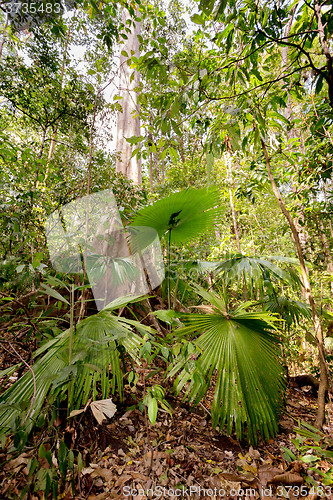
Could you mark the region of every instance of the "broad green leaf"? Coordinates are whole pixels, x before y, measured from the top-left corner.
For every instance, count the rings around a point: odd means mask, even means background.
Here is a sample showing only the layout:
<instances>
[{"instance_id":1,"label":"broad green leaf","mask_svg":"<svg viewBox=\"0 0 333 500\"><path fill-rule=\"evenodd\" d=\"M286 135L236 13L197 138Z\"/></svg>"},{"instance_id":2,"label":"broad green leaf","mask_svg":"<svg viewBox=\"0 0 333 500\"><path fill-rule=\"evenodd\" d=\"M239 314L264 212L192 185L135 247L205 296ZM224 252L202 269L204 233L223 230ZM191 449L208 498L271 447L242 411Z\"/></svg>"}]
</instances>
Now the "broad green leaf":
<instances>
[{"instance_id":1,"label":"broad green leaf","mask_svg":"<svg viewBox=\"0 0 333 500\"><path fill-rule=\"evenodd\" d=\"M174 387L177 393L184 389L190 403L196 405L204 398L209 388L212 375L216 374L215 392L211 410L213 426L223 428L226 424L226 430L229 435L234 431L240 440L245 434L250 443L257 443L258 432L267 439L278 431L278 422L282 404L282 397L284 384L283 371L279 361L278 336L272 330L279 319L266 313L256 312L248 312L240 307L234 311L228 311L227 306L222 298L198 286L194 287L204 299L209 301L211 305L200 307L208 313L202 314L184 314L181 321L185 326L175 331L178 338L195 335L194 345L196 350L194 358L190 351L186 356L180 353L173 366L168 369L168 376L177 376ZM243 304L248 308L250 304Z\"/></svg>"},{"instance_id":2,"label":"broad green leaf","mask_svg":"<svg viewBox=\"0 0 333 500\"><path fill-rule=\"evenodd\" d=\"M156 421L158 409L158 405L157 400L156 398L151 398L148 404L148 415L150 422L154 425Z\"/></svg>"},{"instance_id":3,"label":"broad green leaf","mask_svg":"<svg viewBox=\"0 0 333 500\"><path fill-rule=\"evenodd\" d=\"M41 292L53 297L67 304L69 304L69 302L59 293L44 283L41 285L44 289L44 290L42 289L40 290Z\"/></svg>"},{"instance_id":4,"label":"broad green leaf","mask_svg":"<svg viewBox=\"0 0 333 500\"><path fill-rule=\"evenodd\" d=\"M204 19L198 14L195 14L191 16L191 21L195 23L195 24L204 25L205 23Z\"/></svg>"},{"instance_id":5,"label":"broad green leaf","mask_svg":"<svg viewBox=\"0 0 333 500\"><path fill-rule=\"evenodd\" d=\"M212 229L219 212L218 206L220 202L219 197L219 191L214 187L207 189L188 189L173 194L155 202L154 204L140 210L131 222L131 226L146 226L154 228L157 231L160 238L167 233L171 243L183 243L197 238L206 231Z\"/></svg>"}]
</instances>

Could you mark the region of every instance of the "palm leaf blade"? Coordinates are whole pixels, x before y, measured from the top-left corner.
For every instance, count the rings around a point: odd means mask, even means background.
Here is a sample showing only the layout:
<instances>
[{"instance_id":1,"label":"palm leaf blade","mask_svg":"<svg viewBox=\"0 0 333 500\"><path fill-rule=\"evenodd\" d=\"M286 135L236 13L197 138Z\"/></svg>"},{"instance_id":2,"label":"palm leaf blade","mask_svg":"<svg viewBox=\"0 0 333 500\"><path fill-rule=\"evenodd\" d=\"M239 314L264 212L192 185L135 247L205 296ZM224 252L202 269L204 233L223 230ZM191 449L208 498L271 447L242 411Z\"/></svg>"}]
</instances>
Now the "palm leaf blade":
<instances>
[{"instance_id":1,"label":"palm leaf blade","mask_svg":"<svg viewBox=\"0 0 333 500\"><path fill-rule=\"evenodd\" d=\"M208 189L194 189L190 188L171 195L155 202L153 205L143 208L138 212L130 225L151 227L156 230L160 238L170 230L170 239L172 243L183 243L195 238L203 232L211 229L216 219L218 213L217 206L219 203L219 193L215 187Z\"/></svg>"},{"instance_id":2,"label":"palm leaf blade","mask_svg":"<svg viewBox=\"0 0 333 500\"><path fill-rule=\"evenodd\" d=\"M204 298L211 297L211 303L214 303L214 313L185 315L181 319L185 326L176 331L181 335L195 332L201 335L193 342L197 350L197 358L191 366L186 359L186 371L180 360L170 371L170 376L183 368L176 381L177 391L190 382L187 388L189 400L197 404L199 392L194 381L196 372L201 374L208 383L216 372L215 392L211 411L213 424L222 428L225 424L230 435L234 428L239 439L245 434L250 442L257 443L257 430L265 439L275 434L278 429L277 422L282 401L283 379L283 369L278 359L277 336L270 330L277 318L261 313L250 313L247 318L245 312L240 310L238 314L231 315L222 308L218 309L219 299L213 294L196 287ZM265 322L270 317L270 323Z\"/></svg>"}]
</instances>

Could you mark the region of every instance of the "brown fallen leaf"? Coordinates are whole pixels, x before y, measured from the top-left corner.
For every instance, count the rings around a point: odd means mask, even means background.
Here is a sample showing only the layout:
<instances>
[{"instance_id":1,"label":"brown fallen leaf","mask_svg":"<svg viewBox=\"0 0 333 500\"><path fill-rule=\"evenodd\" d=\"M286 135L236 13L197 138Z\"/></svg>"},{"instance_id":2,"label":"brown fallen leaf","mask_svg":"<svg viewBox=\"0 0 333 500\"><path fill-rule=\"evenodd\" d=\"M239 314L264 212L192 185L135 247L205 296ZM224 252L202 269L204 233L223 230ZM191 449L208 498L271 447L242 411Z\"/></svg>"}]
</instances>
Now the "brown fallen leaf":
<instances>
[{"instance_id":1,"label":"brown fallen leaf","mask_svg":"<svg viewBox=\"0 0 333 500\"><path fill-rule=\"evenodd\" d=\"M279 469L275 467L273 467L269 464L265 464L265 465L260 466L258 470L258 474L260 482L264 488L265 488L268 482L276 476L281 474L282 473L281 469Z\"/></svg>"},{"instance_id":2,"label":"brown fallen leaf","mask_svg":"<svg viewBox=\"0 0 333 500\"><path fill-rule=\"evenodd\" d=\"M280 420L279 423L280 427L287 428L293 428L294 424L295 423L291 420L290 420L284 419L286 420Z\"/></svg>"},{"instance_id":3,"label":"brown fallen leaf","mask_svg":"<svg viewBox=\"0 0 333 500\"><path fill-rule=\"evenodd\" d=\"M154 451L153 455L153 459L158 458L166 458L170 457L170 453L164 452L158 452ZM150 458L151 458L152 453L150 449L144 456L145 459Z\"/></svg>"},{"instance_id":4,"label":"brown fallen leaf","mask_svg":"<svg viewBox=\"0 0 333 500\"><path fill-rule=\"evenodd\" d=\"M108 482L109 481L113 478L114 475L110 469L98 467L96 468L95 468L91 474L91 478L100 477L103 479Z\"/></svg>"},{"instance_id":5,"label":"brown fallen leaf","mask_svg":"<svg viewBox=\"0 0 333 500\"><path fill-rule=\"evenodd\" d=\"M307 498L307 500L317 500L318 496L317 492L316 492L309 494L309 496Z\"/></svg>"},{"instance_id":6,"label":"brown fallen leaf","mask_svg":"<svg viewBox=\"0 0 333 500\"><path fill-rule=\"evenodd\" d=\"M95 469L91 467L85 467L87 468L83 468L81 472L82 475L89 474L91 474Z\"/></svg>"},{"instance_id":7,"label":"brown fallen leaf","mask_svg":"<svg viewBox=\"0 0 333 500\"><path fill-rule=\"evenodd\" d=\"M299 485L303 484L303 479L299 474L295 474L286 472L286 473L279 474L269 481L267 482L271 484L276 484L280 482L284 484L291 485Z\"/></svg>"},{"instance_id":8,"label":"brown fallen leaf","mask_svg":"<svg viewBox=\"0 0 333 500\"><path fill-rule=\"evenodd\" d=\"M116 480L115 487L122 487L127 481L132 480L132 476L130 475L121 475L117 481Z\"/></svg>"},{"instance_id":9,"label":"brown fallen leaf","mask_svg":"<svg viewBox=\"0 0 333 500\"><path fill-rule=\"evenodd\" d=\"M96 495L89 495L88 500L105 500L109 498L110 498L110 493L106 492Z\"/></svg>"},{"instance_id":10,"label":"brown fallen leaf","mask_svg":"<svg viewBox=\"0 0 333 500\"><path fill-rule=\"evenodd\" d=\"M148 481L150 478L141 473L133 471L131 471L130 470L129 475L130 473L134 480L135 479L143 481Z\"/></svg>"},{"instance_id":11,"label":"brown fallen leaf","mask_svg":"<svg viewBox=\"0 0 333 500\"><path fill-rule=\"evenodd\" d=\"M232 490L238 491L241 487L241 483L240 481L234 482L236 481L229 481L225 479L221 478L219 488L221 488L225 490L226 492L230 492ZM215 488L215 485L214 486Z\"/></svg>"},{"instance_id":12,"label":"brown fallen leaf","mask_svg":"<svg viewBox=\"0 0 333 500\"><path fill-rule=\"evenodd\" d=\"M91 397L86 404L84 408L77 410L72 410L68 418L70 418L80 414L83 412L85 412L91 401Z\"/></svg>"},{"instance_id":13,"label":"brown fallen leaf","mask_svg":"<svg viewBox=\"0 0 333 500\"><path fill-rule=\"evenodd\" d=\"M259 460L260 458L260 454L258 450L254 450L252 446L249 449L249 454L251 458L255 460Z\"/></svg>"},{"instance_id":14,"label":"brown fallen leaf","mask_svg":"<svg viewBox=\"0 0 333 500\"><path fill-rule=\"evenodd\" d=\"M134 497L133 496L133 500L142 500L147 498L145 494L141 495L139 492L145 491L144 490L143 486L139 483L136 485L136 489L138 493L139 494Z\"/></svg>"},{"instance_id":15,"label":"brown fallen leaf","mask_svg":"<svg viewBox=\"0 0 333 500\"><path fill-rule=\"evenodd\" d=\"M291 462L292 470L293 468L292 472L298 473L302 470L304 466L304 462L298 460Z\"/></svg>"},{"instance_id":16,"label":"brown fallen leaf","mask_svg":"<svg viewBox=\"0 0 333 500\"><path fill-rule=\"evenodd\" d=\"M4 466L4 470L8 471L9 470L17 469L24 465L26 465L28 462L29 454L28 456L25 452L15 459L11 460Z\"/></svg>"},{"instance_id":17,"label":"brown fallen leaf","mask_svg":"<svg viewBox=\"0 0 333 500\"><path fill-rule=\"evenodd\" d=\"M269 458L273 460L276 460L277 457L271 453L270 453L268 449L266 447L266 452Z\"/></svg>"},{"instance_id":18,"label":"brown fallen leaf","mask_svg":"<svg viewBox=\"0 0 333 500\"><path fill-rule=\"evenodd\" d=\"M296 403L292 401L288 401L288 405L294 407L294 408L298 408L300 407L299 403Z\"/></svg>"},{"instance_id":19,"label":"brown fallen leaf","mask_svg":"<svg viewBox=\"0 0 333 500\"><path fill-rule=\"evenodd\" d=\"M226 480L230 482L243 482L248 484L252 484L257 481L256 480L253 476L237 475L239 474L231 473L222 473L217 477L221 477Z\"/></svg>"}]
</instances>

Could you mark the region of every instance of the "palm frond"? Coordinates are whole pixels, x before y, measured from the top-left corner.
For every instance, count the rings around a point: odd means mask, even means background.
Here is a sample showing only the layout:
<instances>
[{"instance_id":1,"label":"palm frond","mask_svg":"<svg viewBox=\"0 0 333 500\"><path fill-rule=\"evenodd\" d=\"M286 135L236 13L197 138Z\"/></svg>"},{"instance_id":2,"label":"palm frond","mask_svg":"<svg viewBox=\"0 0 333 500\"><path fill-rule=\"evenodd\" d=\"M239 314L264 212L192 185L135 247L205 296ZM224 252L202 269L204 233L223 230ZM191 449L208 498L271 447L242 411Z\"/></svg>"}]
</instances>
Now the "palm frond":
<instances>
[{"instance_id":1,"label":"palm frond","mask_svg":"<svg viewBox=\"0 0 333 500\"><path fill-rule=\"evenodd\" d=\"M299 301L293 300L287 297L283 296L279 296L276 300L269 300L265 302L263 306L264 310L269 311L273 313L277 313L281 314L281 317L286 321L287 325L291 325L293 323L299 324L301 319L311 320L312 316L312 313L310 305Z\"/></svg>"},{"instance_id":2,"label":"palm frond","mask_svg":"<svg viewBox=\"0 0 333 500\"><path fill-rule=\"evenodd\" d=\"M301 287L302 283L297 273L293 272L293 270L287 271L276 265L272 260L276 260L277 256L271 257L256 257L239 254L234 254L216 265L216 272L221 274L226 283L236 282L238 287L243 275L250 289L258 290L263 290L264 281L273 279L295 287ZM283 262L295 265L295 259L284 258Z\"/></svg>"},{"instance_id":3,"label":"palm frond","mask_svg":"<svg viewBox=\"0 0 333 500\"><path fill-rule=\"evenodd\" d=\"M312 311L310 305L301 301L293 300L285 296L280 296L275 300L265 300L263 304L264 310L269 311L273 313L279 313L289 326L293 323L299 324L302 318L303 319L311 321L312 319ZM320 314L324 319L329 320L333 320L333 313L330 311L319 306L317 306L318 311L321 310Z\"/></svg>"},{"instance_id":4,"label":"palm frond","mask_svg":"<svg viewBox=\"0 0 333 500\"><path fill-rule=\"evenodd\" d=\"M175 331L178 336L187 336L200 335L192 342L197 352L188 354L185 358L179 355L174 364L169 370L169 378L178 375L175 381L175 389L178 394L183 389L187 390L185 396L195 405L204 397L215 374L216 378L214 400L211 408L213 425L222 428L226 425L228 434L232 434L234 428L239 439L245 435L252 444L257 442L257 432L267 439L278 431L278 420L282 399L282 393L284 385L283 370L279 361L278 336L272 329L279 319L271 314L258 312L248 313L242 307L234 312L227 311L224 302L214 294L196 286L198 293L212 304L214 312L206 314L192 314L182 315L181 320L185 326Z\"/></svg>"},{"instance_id":5,"label":"palm frond","mask_svg":"<svg viewBox=\"0 0 333 500\"><path fill-rule=\"evenodd\" d=\"M26 428L29 433L46 400L51 404L61 392L67 391L69 380L72 378L70 407L78 408L86 403L90 397L97 397L97 382L101 383L102 394L103 398L107 398L110 392L114 393L116 388L121 398L123 385L123 374L121 368L118 346L122 345L128 355L138 362L142 338L134 332L135 327L139 332L152 333L151 329L135 321L125 319L112 314L112 310L123 306L132 301L139 301L139 297L123 297L116 300L99 313L84 320L78 324L75 331L73 351L73 360L70 365L68 360L69 344L69 329L63 332L36 351L34 357L39 358L33 366L37 390L33 406L26 423ZM32 375L29 370L23 376L0 396L0 429L9 429L12 419L19 415L23 421L33 396L34 388ZM111 380L109 366L111 367Z\"/></svg>"},{"instance_id":6,"label":"palm frond","mask_svg":"<svg viewBox=\"0 0 333 500\"><path fill-rule=\"evenodd\" d=\"M170 233L170 243L183 243L196 238L206 231L211 230L218 214L218 208L213 208L220 204L218 190L214 187L207 189L196 189L190 188L173 194L155 202L150 206L144 208L139 211L131 222L131 226L144 226L154 228L157 232L160 238L168 232Z\"/></svg>"}]
</instances>

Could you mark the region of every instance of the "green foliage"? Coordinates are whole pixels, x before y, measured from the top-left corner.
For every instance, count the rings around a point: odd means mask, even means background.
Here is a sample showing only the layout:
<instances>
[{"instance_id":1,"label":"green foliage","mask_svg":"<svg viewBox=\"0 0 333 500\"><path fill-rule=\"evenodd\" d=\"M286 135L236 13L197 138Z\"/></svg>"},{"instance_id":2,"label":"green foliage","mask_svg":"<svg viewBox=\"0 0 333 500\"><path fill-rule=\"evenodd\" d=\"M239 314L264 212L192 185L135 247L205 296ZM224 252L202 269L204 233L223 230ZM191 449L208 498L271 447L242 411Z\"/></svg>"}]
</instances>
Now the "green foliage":
<instances>
[{"instance_id":1,"label":"green foliage","mask_svg":"<svg viewBox=\"0 0 333 500\"><path fill-rule=\"evenodd\" d=\"M276 434L284 384L282 368L279 361L278 343L277 335L273 332L277 318L264 312L246 312L251 303L246 303L234 310L229 310L223 299L214 294L196 285L197 292L206 300L210 302L209 306L196 306L206 313L181 315L184 326L175 331L176 338L187 337L193 340L186 355L179 354L169 371L168 376L173 377L179 372L174 386L177 393L184 389L186 397L194 404L198 404L207 392L216 375L213 404L211 409L213 426L222 429L226 424L228 435L234 428L239 439L245 436L252 443L257 443L257 431L266 439Z\"/></svg>"},{"instance_id":2,"label":"green foliage","mask_svg":"<svg viewBox=\"0 0 333 500\"><path fill-rule=\"evenodd\" d=\"M298 273L295 273L291 268L288 272L275 264L272 261L276 260L289 265L299 265L297 259L276 256L262 257L255 257L238 254L234 254L222 262L215 262L214 267L216 272L221 274L226 285L236 282L238 286L243 276L249 285L250 290L263 292L263 288L267 287L271 292L272 288L272 281L279 282L293 286L295 288L302 286Z\"/></svg>"},{"instance_id":3,"label":"green foliage","mask_svg":"<svg viewBox=\"0 0 333 500\"><path fill-rule=\"evenodd\" d=\"M161 385L157 384L151 387L147 390L147 394L143 397L142 403L147 407L148 417L153 426L155 424L158 412L158 405L172 416L172 412L171 408L169 404L165 399L165 391Z\"/></svg>"},{"instance_id":4,"label":"green foliage","mask_svg":"<svg viewBox=\"0 0 333 500\"><path fill-rule=\"evenodd\" d=\"M154 204L138 211L131 223L134 226L146 226L154 228L157 231L160 238L167 234L169 243L184 243L197 238L203 233L211 229L219 211L215 208L219 203L219 196L216 188L196 190L188 189L175 193L155 202Z\"/></svg>"},{"instance_id":5,"label":"green foliage","mask_svg":"<svg viewBox=\"0 0 333 500\"><path fill-rule=\"evenodd\" d=\"M134 332L134 328L143 333L150 332L149 328L135 321L116 316L113 311L135 300L140 300L140 297L129 297L116 300L99 313L84 320L77 325L74 333L72 359L70 359L70 329L63 331L54 338L46 343L34 353L35 362L32 369L34 374L33 379L31 371L27 371L23 376L1 395L0 404L0 428L4 431L24 423L23 427L28 433L35 423L41 409L46 399L50 405L58 398L63 399L68 397L67 403L69 410L85 405L90 397L96 398L99 384L104 398L117 390L119 397L122 398L123 386L123 375L121 365L121 354L119 350L120 345L128 355L137 361L142 342L142 338ZM110 381L109 366L111 366L112 377ZM34 381L37 386L34 390Z\"/></svg>"},{"instance_id":6,"label":"green foliage","mask_svg":"<svg viewBox=\"0 0 333 500\"><path fill-rule=\"evenodd\" d=\"M163 12L161 4L78 2L75 13L34 28L28 36L16 37L12 24L4 28L0 76L1 121L0 142L0 255L0 287L4 294L1 304L34 288L57 301L57 310L65 312L59 321L45 319L46 311L39 313L37 304L28 307L33 318L23 342L38 342L32 367L37 387L29 370L1 396L0 426L15 433L15 447L22 450L43 406L64 402L70 409L79 408L96 395L123 394L124 355L137 364L142 358L149 364L158 356L169 363L173 355L177 358L169 373L177 376L176 391L184 390L195 405L214 386L213 424L256 443L258 430L264 438L276 433L283 381L274 326L281 326L290 341L311 330L309 306L301 301L302 284L290 232L271 193L262 153L261 138L267 144L275 180L302 237L303 250L309 262L316 304L321 303L324 321L331 318L324 306L331 302L332 202L332 76L323 53L318 27L321 18L328 46L333 31L332 6L321 10L320 17L312 14L313 3L294 6L282 1L281 5L200 0L198 13L192 14L195 30L186 32L185 7L177 0L172 0ZM154 342L154 330L113 313L137 299L121 299L74 326L74 291L70 277L63 276L64 287L51 276L45 243L44 218L63 205L86 193L88 184L90 193L112 188L124 223L155 228L167 247L168 270L161 291L161 303L168 294L169 310L154 310L155 318L177 331L174 336ZM111 104L103 97L115 75L113 45L126 38L120 15L126 7L137 23L141 19L140 58L121 50L132 70L140 70L139 102L142 136L127 138L142 158L145 170L152 165L152 193L115 172L115 153L107 153L111 138L111 122L122 106L118 97ZM159 406L168 412L163 388L157 384L146 390L144 400L151 423L155 422ZM193 289L212 306L201 306L204 313L182 315L171 307L171 290L174 309L199 304ZM62 444L58 459L63 479L70 462L69 453ZM60 479L40 475L38 479L47 492ZM11 333L28 319L5 317ZM205 289L222 284L224 300ZM243 303L242 281L255 302ZM81 65L71 54L72 47L83 49ZM36 472L36 462L29 464L29 480ZM12 374L17 365L0 372L3 376ZM287 61L283 67L282 48L287 48ZM284 36L292 14L290 35ZM203 285L189 290L191 281ZM70 316L71 327L61 332ZM234 216L240 237L236 241ZM134 365L131 380L137 383ZM216 185L210 189L202 188L208 183ZM121 271L127 271L125 259Z\"/></svg>"},{"instance_id":7,"label":"green foliage","mask_svg":"<svg viewBox=\"0 0 333 500\"><path fill-rule=\"evenodd\" d=\"M307 471L313 471L321 476L321 484L328 486L333 484L333 470L332 466L328 471L326 465L321 468L321 461L324 460L332 461L333 455L333 451L331 450L333 443L331 439L324 433L306 422L302 421L294 430L296 434L296 438L291 440L296 449L296 454L286 447L282 447L284 459L289 463L298 460L308 466ZM320 486L315 479L308 474L305 478L306 484L317 487Z\"/></svg>"}]
</instances>

